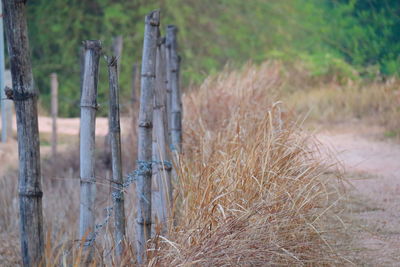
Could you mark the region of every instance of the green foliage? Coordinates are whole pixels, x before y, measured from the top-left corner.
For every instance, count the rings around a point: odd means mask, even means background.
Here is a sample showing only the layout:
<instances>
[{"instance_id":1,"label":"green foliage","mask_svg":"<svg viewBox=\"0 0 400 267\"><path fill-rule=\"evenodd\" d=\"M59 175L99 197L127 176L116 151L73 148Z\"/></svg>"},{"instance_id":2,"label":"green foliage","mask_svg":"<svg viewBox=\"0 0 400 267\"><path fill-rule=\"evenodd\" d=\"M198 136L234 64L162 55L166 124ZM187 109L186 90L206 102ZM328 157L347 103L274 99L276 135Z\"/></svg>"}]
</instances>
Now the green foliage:
<instances>
[{"instance_id":1,"label":"green foliage","mask_svg":"<svg viewBox=\"0 0 400 267\"><path fill-rule=\"evenodd\" d=\"M330 75L337 72L340 77L350 78L354 76L353 66L366 75L376 75L376 71L385 75L399 74L400 60L400 0L293 0L281 1L253 0L249 1L237 0L138 0L131 1L114 0L51 0L30 0L28 4L28 20L35 80L41 92L41 103L45 108L49 108L49 76L51 72L57 72L60 80L60 113L64 116L79 116L80 60L80 45L83 40L92 39L102 39L105 54L110 54L112 38L120 34L125 38L121 62L120 79L122 104L130 96L132 65L140 62L143 37L144 15L153 9L160 8L162 13L162 32L167 24L174 24L178 26L180 51L183 59L182 75L184 84L201 82L205 77L223 68L227 64L238 66L249 60L261 62L269 58L278 58L288 61L303 60L311 74L316 77ZM105 106L107 102L108 83L106 66L101 59L99 91L99 102ZM100 114L105 115L107 111L104 107Z\"/></svg>"},{"instance_id":2,"label":"green foliage","mask_svg":"<svg viewBox=\"0 0 400 267\"><path fill-rule=\"evenodd\" d=\"M313 54L299 54L300 59L304 62L307 68L310 72L311 76L318 77L336 76L337 81L342 84L348 79L356 80L358 77L356 72L354 68L342 59L329 53L324 53L320 54L317 53Z\"/></svg>"},{"instance_id":3,"label":"green foliage","mask_svg":"<svg viewBox=\"0 0 400 267\"><path fill-rule=\"evenodd\" d=\"M334 49L341 52L347 61L356 66L364 66L378 65L381 73L385 75L400 74L400 1L396 0L325 0L324 15L330 23L326 38L330 40L329 45Z\"/></svg>"}]
</instances>

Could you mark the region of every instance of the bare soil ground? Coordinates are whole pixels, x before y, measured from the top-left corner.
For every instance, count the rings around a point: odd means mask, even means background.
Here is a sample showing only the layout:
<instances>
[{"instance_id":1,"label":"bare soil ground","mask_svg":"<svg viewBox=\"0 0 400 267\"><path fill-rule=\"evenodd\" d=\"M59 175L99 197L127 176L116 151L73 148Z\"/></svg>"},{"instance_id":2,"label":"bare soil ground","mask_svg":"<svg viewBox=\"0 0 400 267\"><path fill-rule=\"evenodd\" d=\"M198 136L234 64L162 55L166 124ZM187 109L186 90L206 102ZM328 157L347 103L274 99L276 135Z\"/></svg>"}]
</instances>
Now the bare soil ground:
<instances>
[{"instance_id":1,"label":"bare soil ground","mask_svg":"<svg viewBox=\"0 0 400 267\"><path fill-rule=\"evenodd\" d=\"M383 131L379 127L367 126L348 126L318 133L317 138L324 144L332 150L343 166L345 173L345 177L349 179L351 185L346 212L353 231L354 252L357 265L368 266L399 266L400 256L400 145L391 140L379 140Z\"/></svg>"}]
</instances>

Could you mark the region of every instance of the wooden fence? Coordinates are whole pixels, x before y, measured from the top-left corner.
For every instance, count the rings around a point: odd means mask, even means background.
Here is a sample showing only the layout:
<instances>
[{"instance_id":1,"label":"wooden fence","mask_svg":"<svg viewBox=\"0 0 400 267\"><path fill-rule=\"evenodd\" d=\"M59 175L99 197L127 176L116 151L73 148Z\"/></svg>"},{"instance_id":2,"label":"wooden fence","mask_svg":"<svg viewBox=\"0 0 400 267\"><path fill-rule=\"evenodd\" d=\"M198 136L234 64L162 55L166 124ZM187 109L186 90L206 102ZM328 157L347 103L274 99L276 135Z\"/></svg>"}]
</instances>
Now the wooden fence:
<instances>
[{"instance_id":1,"label":"wooden fence","mask_svg":"<svg viewBox=\"0 0 400 267\"><path fill-rule=\"evenodd\" d=\"M101 228L108 222L109 217L114 216L115 251L117 260L123 252L126 241L126 221L124 207L124 191L131 183L136 182L136 229L135 242L137 261L140 265L146 261L147 241L156 233L165 233L173 221L172 210L172 186L173 166L171 159L177 159L182 151L181 142L182 135L181 128L182 107L179 86L179 57L177 53L176 27L170 25L166 27L166 37L160 36L160 12L156 10L146 15L140 85L139 115L130 113L136 123L137 117L137 168L126 178L122 177L120 120L119 107L118 63L122 47L122 37L118 36L114 38L114 55L106 58L109 76L109 138L112 167L112 206L108 207L106 216L101 223L96 224L95 211L96 180L95 167L95 122L96 118L98 77L101 51L101 41L91 40L83 42L81 66L81 96L80 157L80 204L79 237L90 262L93 255L93 246ZM12 76L12 89L7 89L6 94L8 98L14 101L17 116L19 155L19 187L22 261L25 267L45 262L42 208L42 199L37 104L38 91L34 87L28 42L25 1L4 1L4 18L9 51ZM56 74L51 74L53 131L53 156L57 154L56 143L57 93L58 83ZM133 105L136 100L136 89L132 88ZM136 64L134 67L134 80L136 79Z\"/></svg>"}]
</instances>

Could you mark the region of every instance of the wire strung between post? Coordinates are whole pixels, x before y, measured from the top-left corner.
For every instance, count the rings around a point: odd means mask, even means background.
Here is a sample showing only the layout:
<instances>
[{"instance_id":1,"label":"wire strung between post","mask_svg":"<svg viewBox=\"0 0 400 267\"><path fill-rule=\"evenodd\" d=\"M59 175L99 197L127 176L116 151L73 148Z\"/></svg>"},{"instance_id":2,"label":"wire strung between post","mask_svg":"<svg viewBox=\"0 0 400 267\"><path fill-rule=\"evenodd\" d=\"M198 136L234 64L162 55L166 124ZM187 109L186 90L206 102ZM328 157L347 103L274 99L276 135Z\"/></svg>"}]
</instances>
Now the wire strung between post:
<instances>
[{"instance_id":1,"label":"wire strung between post","mask_svg":"<svg viewBox=\"0 0 400 267\"><path fill-rule=\"evenodd\" d=\"M112 198L117 201L123 199L123 190L129 187L132 183L136 181L138 176L146 174L152 171L152 164L158 164L163 165L165 169L172 168L173 165L172 162L166 161L155 161L137 161L137 168L130 173L126 175L126 179L122 186L120 190L112 193ZM113 214L114 205L103 208L106 214L102 222L95 225L95 230L91 233L92 239L86 241L84 246L93 246L96 239L103 227L108 224L109 221ZM143 195L140 197L144 197Z\"/></svg>"}]
</instances>

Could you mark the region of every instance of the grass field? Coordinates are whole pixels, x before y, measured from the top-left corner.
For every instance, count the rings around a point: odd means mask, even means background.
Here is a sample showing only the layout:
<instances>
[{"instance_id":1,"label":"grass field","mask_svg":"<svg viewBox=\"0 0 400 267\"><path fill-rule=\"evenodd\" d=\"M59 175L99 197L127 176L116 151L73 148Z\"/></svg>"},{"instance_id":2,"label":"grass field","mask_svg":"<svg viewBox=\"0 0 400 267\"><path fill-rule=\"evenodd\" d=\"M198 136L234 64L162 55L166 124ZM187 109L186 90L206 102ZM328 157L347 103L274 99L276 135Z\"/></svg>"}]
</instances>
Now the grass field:
<instances>
[{"instance_id":1,"label":"grass field","mask_svg":"<svg viewBox=\"0 0 400 267\"><path fill-rule=\"evenodd\" d=\"M303 265L312 266L350 264L339 237L346 234L340 216L343 194L342 180L335 166L336 160L329 155L305 128L303 120L324 125L354 120L363 120L383 125L388 136L397 136L400 128L397 118L399 113L397 91L398 81L392 80L386 83L373 83L366 85L355 83L340 84L333 81L319 83L302 81L301 89L293 90L296 85L294 76L290 82L277 62L268 62L258 66L249 64L238 71L228 70L209 78L199 87L188 89L183 97L184 111L184 152L177 163L179 182L175 184L174 203L175 225L171 222L168 234L164 236L157 236L149 242L148 266L214 266L231 265L250 266ZM44 215L47 238L46 252L47 266L72 263L79 265L84 258L80 251L76 233L79 211L79 159L77 142L70 135L61 135L60 141L64 147L57 159L43 159L42 166L44 193ZM19 264L17 177L15 167L4 171L0 180L0 221L1 229L0 260L7 265ZM104 150L104 141L98 138L98 144L96 174L98 183L97 204L99 221L104 215L102 208L110 204L110 164ZM111 220L99 236L96 247L96 263L111 265L114 261ZM134 250L129 244L134 238L133 228L135 211L133 191L131 187L127 192L128 239L122 265L134 265ZM127 132L123 140L125 171L130 171L134 160L131 137ZM49 146L49 135L41 135L42 146Z\"/></svg>"}]
</instances>

